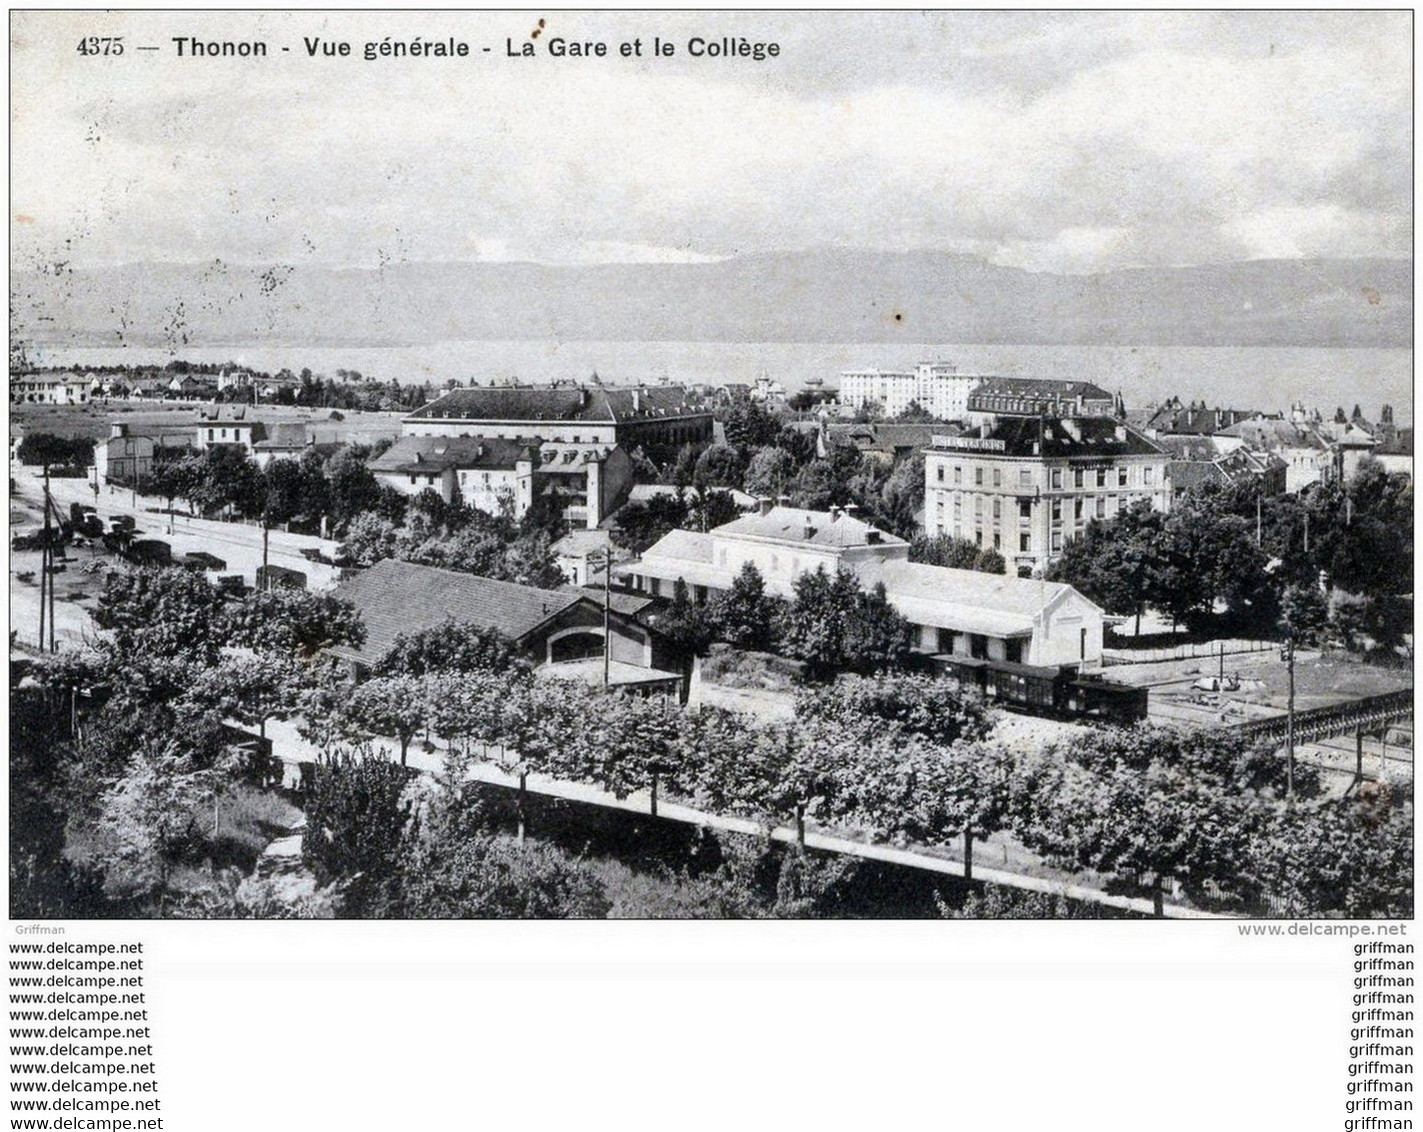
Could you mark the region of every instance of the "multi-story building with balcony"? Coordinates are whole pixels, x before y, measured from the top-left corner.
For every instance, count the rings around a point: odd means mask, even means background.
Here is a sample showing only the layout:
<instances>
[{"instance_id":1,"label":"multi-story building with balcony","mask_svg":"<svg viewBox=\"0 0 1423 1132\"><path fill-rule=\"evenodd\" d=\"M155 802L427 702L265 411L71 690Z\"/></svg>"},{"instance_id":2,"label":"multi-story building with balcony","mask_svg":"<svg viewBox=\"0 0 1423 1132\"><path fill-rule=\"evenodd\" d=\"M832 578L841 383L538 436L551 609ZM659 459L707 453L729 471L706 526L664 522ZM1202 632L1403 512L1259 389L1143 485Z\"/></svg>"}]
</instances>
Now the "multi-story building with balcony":
<instances>
[{"instance_id":1,"label":"multi-story building with balcony","mask_svg":"<svg viewBox=\"0 0 1423 1132\"><path fill-rule=\"evenodd\" d=\"M948 534L1000 552L1012 573L1026 576L1047 565L1093 519L1108 519L1142 499L1163 512L1170 508L1170 486L1165 472L1170 456L1155 442L1111 417L1049 418L1005 417L964 436L936 435L926 451L925 529L929 535Z\"/></svg>"}]
</instances>

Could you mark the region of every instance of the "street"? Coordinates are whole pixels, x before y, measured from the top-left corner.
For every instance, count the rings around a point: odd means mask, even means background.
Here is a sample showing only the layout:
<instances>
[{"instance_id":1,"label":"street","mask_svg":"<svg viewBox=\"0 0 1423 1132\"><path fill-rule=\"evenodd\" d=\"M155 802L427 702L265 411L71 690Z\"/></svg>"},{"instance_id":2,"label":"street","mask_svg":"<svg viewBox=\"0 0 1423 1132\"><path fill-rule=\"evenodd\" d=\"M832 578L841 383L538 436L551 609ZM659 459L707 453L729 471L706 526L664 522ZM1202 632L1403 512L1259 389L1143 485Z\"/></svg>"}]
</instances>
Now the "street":
<instances>
[{"instance_id":1,"label":"street","mask_svg":"<svg viewBox=\"0 0 1423 1132\"><path fill-rule=\"evenodd\" d=\"M106 521L120 515L133 517L143 537L159 538L170 543L175 558L192 551L207 551L226 561L227 567L221 574L241 574L248 585L256 585L256 572L263 560L263 531L251 524L156 513L166 501L109 485L95 495L92 480L51 478L50 491L62 514L68 514L71 502L94 507ZM272 529L268 534L268 563L300 571L306 575L309 589L320 590L333 586L340 574L333 566L310 562L300 554L303 549L319 549L329 557L335 553L336 541ZM43 478L39 468L12 465L15 495L38 511L43 496Z\"/></svg>"}]
</instances>

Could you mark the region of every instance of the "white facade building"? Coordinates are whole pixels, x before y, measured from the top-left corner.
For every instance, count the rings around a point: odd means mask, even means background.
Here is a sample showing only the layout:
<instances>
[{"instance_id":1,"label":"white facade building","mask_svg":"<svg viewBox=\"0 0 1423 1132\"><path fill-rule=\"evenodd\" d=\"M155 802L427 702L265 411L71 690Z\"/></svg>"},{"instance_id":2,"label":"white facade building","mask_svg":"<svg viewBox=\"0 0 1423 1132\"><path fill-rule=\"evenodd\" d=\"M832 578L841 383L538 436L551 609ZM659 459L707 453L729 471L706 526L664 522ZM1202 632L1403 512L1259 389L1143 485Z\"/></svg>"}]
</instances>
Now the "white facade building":
<instances>
[{"instance_id":1,"label":"white facade building","mask_svg":"<svg viewBox=\"0 0 1423 1132\"><path fill-rule=\"evenodd\" d=\"M984 378L979 375L958 374L954 365L941 362L920 362L913 371L888 371L869 369L842 372L840 379L840 404L856 409L872 403L880 406L885 417L896 417L915 402L939 420L956 420L967 416L969 394Z\"/></svg>"}]
</instances>

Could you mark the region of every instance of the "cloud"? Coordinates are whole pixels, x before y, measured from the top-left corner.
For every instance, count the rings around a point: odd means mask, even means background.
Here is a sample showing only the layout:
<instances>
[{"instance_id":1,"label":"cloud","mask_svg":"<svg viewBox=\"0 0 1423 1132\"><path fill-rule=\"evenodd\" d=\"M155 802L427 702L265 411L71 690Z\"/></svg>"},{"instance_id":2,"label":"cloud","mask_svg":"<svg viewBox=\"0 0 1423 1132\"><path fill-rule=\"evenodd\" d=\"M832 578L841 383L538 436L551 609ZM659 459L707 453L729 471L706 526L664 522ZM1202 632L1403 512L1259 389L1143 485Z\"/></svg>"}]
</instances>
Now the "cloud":
<instances>
[{"instance_id":1,"label":"cloud","mask_svg":"<svg viewBox=\"0 0 1423 1132\"><path fill-rule=\"evenodd\" d=\"M279 57L260 67L198 64L168 69L161 89L110 70L81 84L49 42L70 26L55 13L19 13L14 51L13 209L35 219L12 227L17 247L94 262L161 259L350 264L467 257L573 262L696 261L739 253L830 244L968 251L1033 269L1074 271L1264 254L1407 255L1411 239L1411 68L1407 13L1259 13L595 14L558 17L559 33L607 37L733 33L782 41L785 57L768 63L503 60L495 53L458 68L432 60L402 65ZM300 48L303 34L362 41L411 24L407 15L263 16L264 33ZM501 49L508 20L426 12L425 35L458 34ZM250 27L251 16L193 15L211 29ZM171 16L118 15L138 33L170 25Z\"/></svg>"}]
</instances>

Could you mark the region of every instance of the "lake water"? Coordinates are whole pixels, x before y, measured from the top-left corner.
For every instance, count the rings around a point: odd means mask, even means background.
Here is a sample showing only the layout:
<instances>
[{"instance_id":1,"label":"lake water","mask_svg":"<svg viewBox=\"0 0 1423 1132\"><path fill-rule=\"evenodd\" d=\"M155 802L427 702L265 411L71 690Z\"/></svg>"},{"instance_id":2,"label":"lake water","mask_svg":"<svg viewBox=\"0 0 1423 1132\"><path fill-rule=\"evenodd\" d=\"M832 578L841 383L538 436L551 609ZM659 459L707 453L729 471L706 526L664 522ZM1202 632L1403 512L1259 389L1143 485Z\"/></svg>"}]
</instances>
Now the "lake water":
<instances>
[{"instance_id":1,"label":"lake water","mask_svg":"<svg viewBox=\"0 0 1423 1132\"><path fill-rule=\"evenodd\" d=\"M1110 392L1121 391L1129 408L1175 396L1209 405L1282 411L1298 400L1331 416L1337 405L1350 412L1357 403L1368 419L1377 419L1381 404L1393 404L1397 423L1412 423L1412 350L1400 349L956 345L937 343L764 343L505 340L440 342L426 345L345 348L267 345L185 347L179 354L159 347L32 347L31 359L41 365L165 364L177 357L194 362L236 361L264 371L309 369L328 376L338 369L357 370L368 378L404 382L519 379L531 383L586 378L596 371L606 382L751 383L763 372L793 392L815 377L834 387L842 370L869 367L902 370L921 360L944 360L957 365L959 372L1093 381Z\"/></svg>"}]
</instances>

